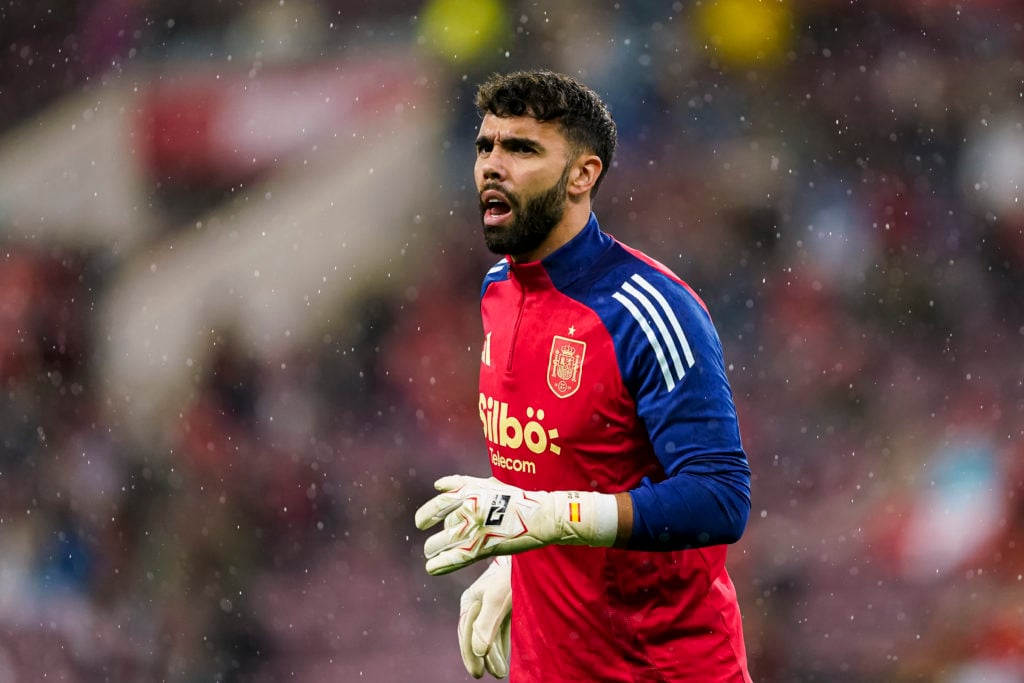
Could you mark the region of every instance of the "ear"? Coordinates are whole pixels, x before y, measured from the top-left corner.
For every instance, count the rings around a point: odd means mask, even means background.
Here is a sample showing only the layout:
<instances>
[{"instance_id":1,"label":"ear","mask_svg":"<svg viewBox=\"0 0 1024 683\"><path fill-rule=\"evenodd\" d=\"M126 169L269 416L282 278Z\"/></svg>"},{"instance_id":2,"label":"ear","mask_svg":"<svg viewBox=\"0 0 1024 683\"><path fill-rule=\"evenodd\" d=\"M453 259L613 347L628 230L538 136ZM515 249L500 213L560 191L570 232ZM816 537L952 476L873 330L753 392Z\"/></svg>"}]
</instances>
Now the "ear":
<instances>
[{"instance_id":1,"label":"ear","mask_svg":"<svg viewBox=\"0 0 1024 683\"><path fill-rule=\"evenodd\" d=\"M574 198L581 198L592 190L603 169L603 164L598 156L591 154L582 154L577 159L570 172L567 193Z\"/></svg>"}]
</instances>

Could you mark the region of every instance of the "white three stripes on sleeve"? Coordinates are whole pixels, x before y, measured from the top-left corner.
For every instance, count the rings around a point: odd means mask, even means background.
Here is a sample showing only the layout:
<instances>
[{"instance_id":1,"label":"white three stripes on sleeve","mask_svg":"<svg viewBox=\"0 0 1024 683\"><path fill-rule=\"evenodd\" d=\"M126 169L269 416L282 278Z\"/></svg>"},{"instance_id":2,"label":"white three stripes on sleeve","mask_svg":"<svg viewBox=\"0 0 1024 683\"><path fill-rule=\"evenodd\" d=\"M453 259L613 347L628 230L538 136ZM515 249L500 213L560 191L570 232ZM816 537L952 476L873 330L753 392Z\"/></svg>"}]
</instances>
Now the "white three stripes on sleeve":
<instances>
[{"instance_id":1,"label":"white three stripes on sleeve","mask_svg":"<svg viewBox=\"0 0 1024 683\"><path fill-rule=\"evenodd\" d=\"M677 382L682 380L686 369L694 367L695 358L676 315L662 294L639 274L634 274L629 281L624 282L618 291L613 294L613 298L625 307L643 330L654 352L669 391L673 390Z\"/></svg>"}]
</instances>

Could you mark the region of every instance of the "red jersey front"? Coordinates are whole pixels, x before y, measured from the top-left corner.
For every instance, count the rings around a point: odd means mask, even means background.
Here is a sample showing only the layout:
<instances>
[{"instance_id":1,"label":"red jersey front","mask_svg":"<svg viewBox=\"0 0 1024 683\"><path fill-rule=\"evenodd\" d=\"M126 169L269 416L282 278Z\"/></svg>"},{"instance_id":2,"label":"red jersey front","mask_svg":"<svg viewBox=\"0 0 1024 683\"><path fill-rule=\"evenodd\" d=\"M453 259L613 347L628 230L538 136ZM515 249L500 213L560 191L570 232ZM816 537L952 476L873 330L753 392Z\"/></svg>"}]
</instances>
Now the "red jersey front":
<instances>
[{"instance_id":1,"label":"red jersey front","mask_svg":"<svg viewBox=\"0 0 1024 683\"><path fill-rule=\"evenodd\" d=\"M488 273L482 291L481 308L484 334L479 390L479 412L494 477L526 490L590 490L606 493L627 492L685 471L691 455L708 448L744 462L729 391L720 367L721 350L699 299L664 268L602 233L593 217L582 233L543 261L525 264L500 263ZM750 681L735 590L725 567L726 545L714 545L695 549L659 551L550 546L513 556L512 681L601 681ZM634 499L638 509L657 507L646 499Z\"/></svg>"}]
</instances>

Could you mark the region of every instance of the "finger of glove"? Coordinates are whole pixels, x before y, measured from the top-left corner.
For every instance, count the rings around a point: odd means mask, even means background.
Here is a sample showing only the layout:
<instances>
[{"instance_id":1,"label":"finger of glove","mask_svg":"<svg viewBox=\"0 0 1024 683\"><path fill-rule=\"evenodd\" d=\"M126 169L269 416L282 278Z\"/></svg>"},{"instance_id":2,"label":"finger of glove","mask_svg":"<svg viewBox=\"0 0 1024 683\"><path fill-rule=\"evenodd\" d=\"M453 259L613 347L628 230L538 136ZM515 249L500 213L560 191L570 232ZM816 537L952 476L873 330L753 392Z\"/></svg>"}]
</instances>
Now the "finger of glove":
<instances>
[{"instance_id":1,"label":"finger of glove","mask_svg":"<svg viewBox=\"0 0 1024 683\"><path fill-rule=\"evenodd\" d=\"M428 537L424 543L424 554L426 558L430 559L445 551L457 549L461 546L473 547L472 537L476 529L470 525L461 524L450 526L446 524L445 528Z\"/></svg>"},{"instance_id":2,"label":"finger of glove","mask_svg":"<svg viewBox=\"0 0 1024 683\"><path fill-rule=\"evenodd\" d=\"M455 571L475 562L480 558L466 552L458 548L454 548L440 553L427 561L425 566L428 573L433 576L437 576L449 573Z\"/></svg>"},{"instance_id":3,"label":"finger of glove","mask_svg":"<svg viewBox=\"0 0 1024 683\"><path fill-rule=\"evenodd\" d=\"M472 643L474 655L484 656L499 640L499 631L511 610L511 589L509 585L495 582L494 587L484 594L481 606L472 628Z\"/></svg>"},{"instance_id":4,"label":"finger of glove","mask_svg":"<svg viewBox=\"0 0 1024 683\"><path fill-rule=\"evenodd\" d=\"M508 668L509 670L507 655L496 643L488 653L484 659L484 669L496 678L503 678L508 675Z\"/></svg>"},{"instance_id":5,"label":"finger of glove","mask_svg":"<svg viewBox=\"0 0 1024 683\"><path fill-rule=\"evenodd\" d=\"M484 480L474 477L470 477L463 475L448 475L438 479L434 483L435 490L442 492L453 492L473 482L479 482Z\"/></svg>"},{"instance_id":6,"label":"finger of glove","mask_svg":"<svg viewBox=\"0 0 1024 683\"><path fill-rule=\"evenodd\" d=\"M471 599L467 601L463 599L464 605L458 621L458 632L460 651L464 665L468 673L476 678L482 677L485 669L485 662L483 657L475 654L471 647L473 626L481 607L481 601Z\"/></svg>"},{"instance_id":7,"label":"finger of glove","mask_svg":"<svg viewBox=\"0 0 1024 683\"><path fill-rule=\"evenodd\" d=\"M450 475L438 479L434 484L435 489L441 492L418 508L415 514L416 526L421 529L427 529L446 517L466 501L467 496L471 496L475 489L469 485L475 482L485 481L477 478L460 475Z\"/></svg>"},{"instance_id":8,"label":"finger of glove","mask_svg":"<svg viewBox=\"0 0 1024 683\"><path fill-rule=\"evenodd\" d=\"M510 611L503 621L497 636L485 658L485 669L496 678L503 678L508 675L509 669L511 617Z\"/></svg>"},{"instance_id":9,"label":"finger of glove","mask_svg":"<svg viewBox=\"0 0 1024 683\"><path fill-rule=\"evenodd\" d=\"M433 497L417 509L415 515L415 523L418 529L424 530L433 526L446 517L452 511L458 508L463 503L463 497L455 493L444 492Z\"/></svg>"}]
</instances>

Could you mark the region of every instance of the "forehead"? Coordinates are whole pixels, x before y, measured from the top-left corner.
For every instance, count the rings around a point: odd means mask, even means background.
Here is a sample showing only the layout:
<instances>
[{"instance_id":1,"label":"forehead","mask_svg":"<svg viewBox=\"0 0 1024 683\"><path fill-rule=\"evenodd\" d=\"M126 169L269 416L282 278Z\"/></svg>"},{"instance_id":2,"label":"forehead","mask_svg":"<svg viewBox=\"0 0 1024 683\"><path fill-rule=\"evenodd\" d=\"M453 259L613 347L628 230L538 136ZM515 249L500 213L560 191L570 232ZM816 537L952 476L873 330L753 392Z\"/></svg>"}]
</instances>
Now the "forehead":
<instances>
[{"instance_id":1,"label":"forehead","mask_svg":"<svg viewBox=\"0 0 1024 683\"><path fill-rule=\"evenodd\" d=\"M546 147L556 147L566 142L559 123L550 121L540 121L530 116L522 116L500 117L489 113L484 116L480 126L479 137L491 139L503 139L514 138L534 140L542 144Z\"/></svg>"}]
</instances>

